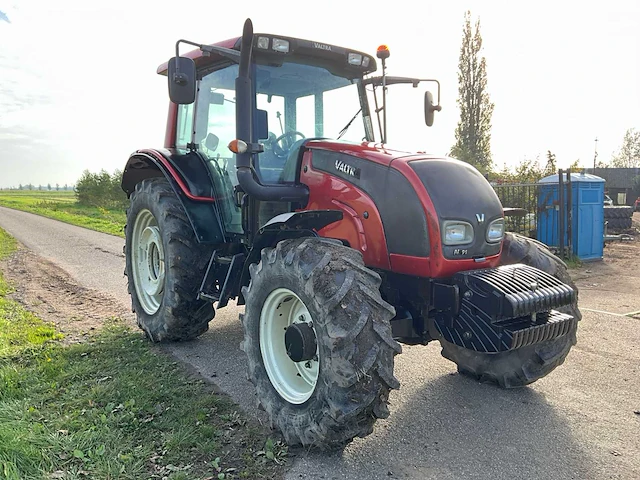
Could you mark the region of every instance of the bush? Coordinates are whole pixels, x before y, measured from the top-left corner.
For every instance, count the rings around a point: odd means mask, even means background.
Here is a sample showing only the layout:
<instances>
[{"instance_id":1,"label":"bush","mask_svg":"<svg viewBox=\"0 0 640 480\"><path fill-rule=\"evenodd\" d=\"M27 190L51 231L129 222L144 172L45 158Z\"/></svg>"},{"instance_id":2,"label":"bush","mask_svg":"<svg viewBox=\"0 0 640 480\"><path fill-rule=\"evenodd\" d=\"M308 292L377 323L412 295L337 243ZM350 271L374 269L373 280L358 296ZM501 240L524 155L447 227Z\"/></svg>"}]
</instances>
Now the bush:
<instances>
[{"instance_id":1,"label":"bush","mask_svg":"<svg viewBox=\"0 0 640 480\"><path fill-rule=\"evenodd\" d=\"M75 193L79 204L104 208L109 209L125 208L128 203L126 193L121 189L122 172L118 169L111 175L104 169L97 173L91 173L86 169L76 184Z\"/></svg>"}]
</instances>

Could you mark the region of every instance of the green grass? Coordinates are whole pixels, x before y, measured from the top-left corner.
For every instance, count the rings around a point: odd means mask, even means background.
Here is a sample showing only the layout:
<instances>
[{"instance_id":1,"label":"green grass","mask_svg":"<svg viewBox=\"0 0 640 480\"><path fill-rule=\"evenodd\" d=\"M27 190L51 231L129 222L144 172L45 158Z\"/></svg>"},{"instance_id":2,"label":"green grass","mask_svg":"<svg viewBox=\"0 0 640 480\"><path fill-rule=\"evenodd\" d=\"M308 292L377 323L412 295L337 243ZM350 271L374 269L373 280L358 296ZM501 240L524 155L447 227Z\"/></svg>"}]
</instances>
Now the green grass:
<instances>
[{"instance_id":1,"label":"green grass","mask_svg":"<svg viewBox=\"0 0 640 480\"><path fill-rule=\"evenodd\" d=\"M568 269L573 269L580 268L583 264L581 260L580 260L578 256L572 255L571 257L564 259L565 264L567 265Z\"/></svg>"},{"instance_id":2,"label":"green grass","mask_svg":"<svg viewBox=\"0 0 640 480\"><path fill-rule=\"evenodd\" d=\"M185 373L184 369L143 338L140 333L131 331L115 319L84 344L64 345L53 325L41 320L7 297L10 288L0 274L0 479L20 480L57 478L66 479L132 479L165 478L172 480L203 479L269 478L280 477L287 449L269 437L262 428L251 425L227 398L213 393L204 382ZM0 254L7 256L16 245L11 238L0 229Z\"/></svg>"},{"instance_id":3,"label":"green grass","mask_svg":"<svg viewBox=\"0 0 640 480\"><path fill-rule=\"evenodd\" d=\"M102 208L77 204L73 191L13 191L0 191L0 206L26 211L75 225L118 236L124 237L123 227L126 221L126 215L124 209L109 210Z\"/></svg>"},{"instance_id":4,"label":"green grass","mask_svg":"<svg viewBox=\"0 0 640 480\"><path fill-rule=\"evenodd\" d=\"M14 238L7 234L4 230L0 229L0 260L6 257L12 253L17 249L17 244Z\"/></svg>"}]
</instances>

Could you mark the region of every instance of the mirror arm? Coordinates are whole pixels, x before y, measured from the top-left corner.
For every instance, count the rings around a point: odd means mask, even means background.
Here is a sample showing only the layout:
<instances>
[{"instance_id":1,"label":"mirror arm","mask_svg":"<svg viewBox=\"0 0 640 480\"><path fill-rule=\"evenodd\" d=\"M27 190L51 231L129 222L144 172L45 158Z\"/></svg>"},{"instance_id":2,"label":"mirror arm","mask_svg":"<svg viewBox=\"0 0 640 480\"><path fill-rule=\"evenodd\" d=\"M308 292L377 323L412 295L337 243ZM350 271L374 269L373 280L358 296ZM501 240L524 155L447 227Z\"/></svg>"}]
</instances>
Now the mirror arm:
<instances>
[{"instance_id":1,"label":"mirror arm","mask_svg":"<svg viewBox=\"0 0 640 480\"><path fill-rule=\"evenodd\" d=\"M418 81L425 82L433 82L437 84L437 103L438 104L433 107L434 110L439 112L443 109L440 103L440 92L441 88L440 83L437 79L421 79Z\"/></svg>"},{"instance_id":2,"label":"mirror arm","mask_svg":"<svg viewBox=\"0 0 640 480\"><path fill-rule=\"evenodd\" d=\"M216 53L237 63L240 63L240 51L218 46L213 46L200 44L187 40L181 39L176 42L175 51L176 49L176 57L179 57L179 47L180 43L191 45L197 47L202 51L208 54ZM183 73L182 75L176 67L176 71L172 80L179 85L184 85L186 82L186 78Z\"/></svg>"},{"instance_id":3,"label":"mirror arm","mask_svg":"<svg viewBox=\"0 0 640 480\"><path fill-rule=\"evenodd\" d=\"M224 57L225 57L237 63L241 62L240 61L240 53L239 51L223 47L215 46L203 45L199 45L201 50L206 53L217 53Z\"/></svg>"}]
</instances>

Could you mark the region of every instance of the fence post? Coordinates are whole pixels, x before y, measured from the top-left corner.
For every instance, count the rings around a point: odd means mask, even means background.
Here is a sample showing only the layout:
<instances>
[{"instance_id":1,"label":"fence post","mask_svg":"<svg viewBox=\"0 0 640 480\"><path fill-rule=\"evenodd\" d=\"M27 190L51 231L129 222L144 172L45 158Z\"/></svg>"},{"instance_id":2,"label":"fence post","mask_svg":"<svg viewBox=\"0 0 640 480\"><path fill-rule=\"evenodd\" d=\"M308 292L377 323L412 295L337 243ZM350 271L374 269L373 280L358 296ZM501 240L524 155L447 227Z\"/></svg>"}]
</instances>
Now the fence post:
<instances>
[{"instance_id":1,"label":"fence post","mask_svg":"<svg viewBox=\"0 0 640 480\"><path fill-rule=\"evenodd\" d=\"M564 250L564 207L565 209L564 200L564 188L563 170L559 168L558 173L559 178L558 183L559 190L558 191L558 238L559 254L560 258L565 259Z\"/></svg>"},{"instance_id":2,"label":"fence post","mask_svg":"<svg viewBox=\"0 0 640 480\"><path fill-rule=\"evenodd\" d=\"M570 259L573 255L574 251L572 232L572 193L571 170L567 169L567 221L568 243L568 256Z\"/></svg>"}]
</instances>

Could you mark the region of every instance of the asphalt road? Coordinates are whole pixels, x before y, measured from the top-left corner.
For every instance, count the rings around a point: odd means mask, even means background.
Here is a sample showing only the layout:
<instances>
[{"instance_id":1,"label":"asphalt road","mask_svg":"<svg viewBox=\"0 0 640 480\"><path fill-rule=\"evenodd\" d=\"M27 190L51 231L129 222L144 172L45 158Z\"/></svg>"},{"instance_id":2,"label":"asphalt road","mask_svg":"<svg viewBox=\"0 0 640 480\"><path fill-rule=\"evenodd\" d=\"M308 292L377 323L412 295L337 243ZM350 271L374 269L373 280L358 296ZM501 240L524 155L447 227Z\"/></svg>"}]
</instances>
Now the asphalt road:
<instances>
[{"instance_id":1,"label":"asphalt road","mask_svg":"<svg viewBox=\"0 0 640 480\"><path fill-rule=\"evenodd\" d=\"M640 319L590 311L601 305L616 304L615 291L590 288L585 300L590 310L585 312L578 333L578 343L563 366L528 388L504 391L492 386L479 384L456 374L454 365L441 357L438 346L404 346L403 354L396 358L396 375L403 386L391 395L391 418L377 423L374 433L365 439L357 439L342 452L330 455L300 452L287 474L288 479L522 479L639 479L640 472ZM130 305L123 270L122 239L76 227L27 213L0 208L0 226L29 248L62 267L80 283L111 295L115 304ZM196 341L168 346L174 355L192 366L224 390L251 415L256 415L254 387L245 379L246 362L238 346L241 338L237 307L230 306L219 311L208 332ZM623 293L626 311L640 310L639 272L627 272L637 290Z\"/></svg>"}]
</instances>

